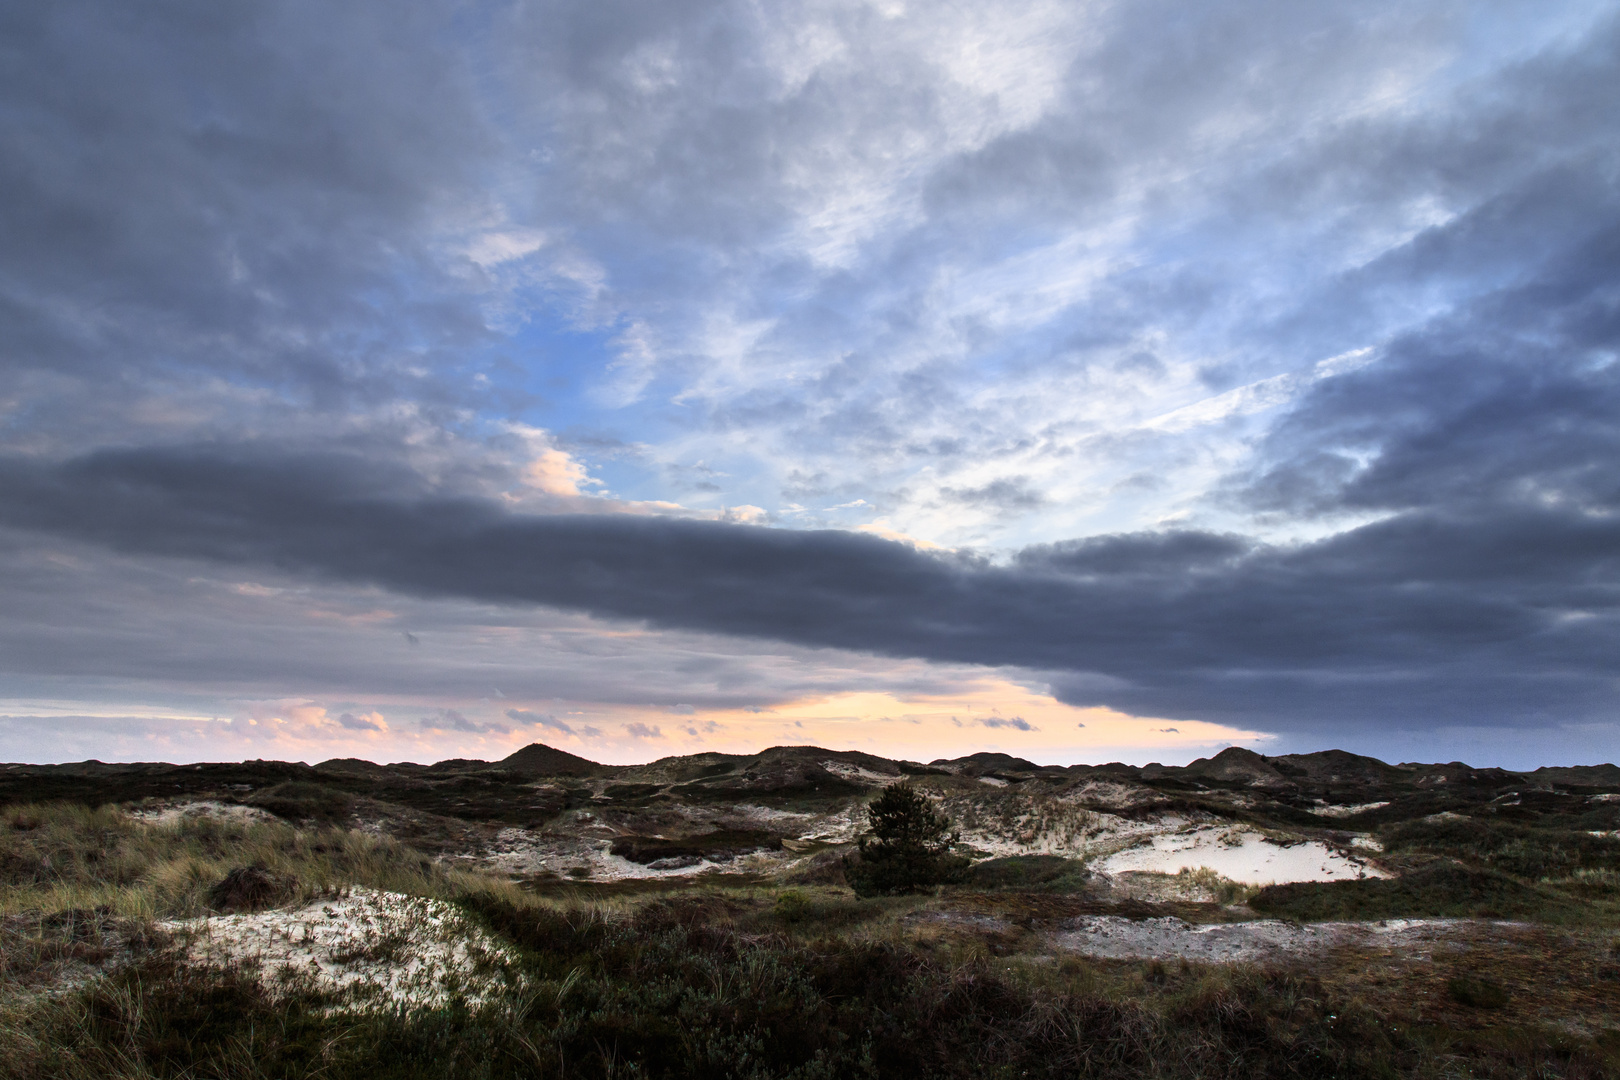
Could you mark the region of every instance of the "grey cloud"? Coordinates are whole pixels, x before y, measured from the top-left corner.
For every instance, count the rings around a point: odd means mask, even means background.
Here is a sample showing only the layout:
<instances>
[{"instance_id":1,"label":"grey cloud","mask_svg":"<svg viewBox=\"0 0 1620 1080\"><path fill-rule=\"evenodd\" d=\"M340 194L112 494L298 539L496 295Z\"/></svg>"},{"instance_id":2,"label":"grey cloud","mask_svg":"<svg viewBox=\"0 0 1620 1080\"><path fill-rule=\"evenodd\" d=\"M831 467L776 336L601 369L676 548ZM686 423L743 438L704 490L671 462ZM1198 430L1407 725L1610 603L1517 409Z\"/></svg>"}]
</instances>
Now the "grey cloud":
<instances>
[{"instance_id":1,"label":"grey cloud","mask_svg":"<svg viewBox=\"0 0 1620 1080\"><path fill-rule=\"evenodd\" d=\"M504 715L521 725L536 725L570 735L574 734L574 728L550 714L533 712L528 710L514 709L507 709Z\"/></svg>"},{"instance_id":2,"label":"grey cloud","mask_svg":"<svg viewBox=\"0 0 1620 1080\"><path fill-rule=\"evenodd\" d=\"M439 711L436 715L422 719L419 726L425 731L452 731L473 734L486 734L491 733L506 734L513 730L508 726L494 721L481 723L470 719L455 709L445 709Z\"/></svg>"},{"instance_id":3,"label":"grey cloud","mask_svg":"<svg viewBox=\"0 0 1620 1080\"><path fill-rule=\"evenodd\" d=\"M1096 537L1028 547L1017 554L1018 564L1031 569L1045 569L1087 577L1156 576L1184 574L1229 566L1255 550L1255 542L1242 537L1182 530Z\"/></svg>"},{"instance_id":4,"label":"grey cloud","mask_svg":"<svg viewBox=\"0 0 1620 1080\"><path fill-rule=\"evenodd\" d=\"M361 716L357 717L351 713L345 712L338 717L339 725L348 730L373 731L380 731L385 730L384 726L368 716Z\"/></svg>"},{"instance_id":5,"label":"grey cloud","mask_svg":"<svg viewBox=\"0 0 1620 1080\"><path fill-rule=\"evenodd\" d=\"M660 739L664 737L659 725L649 726L639 721L624 725L624 730L629 737L636 739Z\"/></svg>"},{"instance_id":6,"label":"grey cloud","mask_svg":"<svg viewBox=\"0 0 1620 1080\"><path fill-rule=\"evenodd\" d=\"M230 714L241 700L317 699L334 713L394 712L425 700L470 707L469 689L498 680L511 705L560 699L585 703L653 702L672 693L705 709L725 709L852 689L945 694L978 676L970 669L934 666L896 671L892 662L845 653L830 664L824 651L694 633L599 635L590 616L545 609L379 593L373 586L318 583L263 566L245 574L241 568L113 553L59 537L45 538L0 530L0 654L8 693L17 699L93 701L120 710L133 701L165 701L192 715ZM432 647L407 649L394 628L402 624L421 627Z\"/></svg>"},{"instance_id":7,"label":"grey cloud","mask_svg":"<svg viewBox=\"0 0 1620 1080\"><path fill-rule=\"evenodd\" d=\"M1005 718L999 717L977 718L974 722L988 728L997 729L1005 728L1028 732L1038 730L1035 726L1020 717Z\"/></svg>"},{"instance_id":8,"label":"grey cloud","mask_svg":"<svg viewBox=\"0 0 1620 1080\"><path fill-rule=\"evenodd\" d=\"M1267 435L1255 474L1241 478L1241 498L1262 509L1306 513L1339 510L1408 510L1421 507L1535 503L1611 511L1620 499L1620 485L1608 465L1620 451L1620 374L1612 360L1620 334L1613 298L1620 275L1620 205L1608 218L1592 221L1584 241L1537 266L1532 280L1496 291L1387 345L1377 363L1321 384Z\"/></svg>"},{"instance_id":9,"label":"grey cloud","mask_svg":"<svg viewBox=\"0 0 1620 1080\"><path fill-rule=\"evenodd\" d=\"M110 405L193 391L200 372L290 394L300 407L326 410L411 393L445 397L411 369L443 347L473 343L486 333L476 303L434 265L432 217L471 190L470 181L493 143L476 111L442 9L408 2L382 9L292 2L258 6L181 2L135 12L122 4L79 2L10 8L3 18L9 58L0 86L0 331L5 343L0 385L38 390L47 377L55 395L26 417L28 426L62 437L69 412L93 409L101 429L139 429ZM374 319L379 302L399 316L391 331ZM356 348L361 328L386 335ZM413 300L431 282L438 300ZM212 403L227 409L229 392Z\"/></svg>"},{"instance_id":10,"label":"grey cloud","mask_svg":"<svg viewBox=\"0 0 1620 1080\"><path fill-rule=\"evenodd\" d=\"M428 603L369 638L258 622L181 575L204 563L474 607L544 605L698 632L1047 671L1066 700L1291 730L1607 716L1616 679L1617 317L1620 20L1579 21L1577 7L1243 2L1114 5L1076 36L1057 95L1025 124L962 146L948 116L961 82L864 8L827 15L831 59L794 84L773 56L775 24L732 2L537 4L509 7L170 4L148 10L73 0L0 13L10 59L0 77L0 511L7 678L136 680L155 670L206 685L274 683L287 663L313 684L347 686L355 653L390 685L441 689L447 647ZM1200 454L1048 417L1047 398L1105 392L1115 376L1151 387L1185 354L1224 358L1205 372L1224 387L1372 345L1375 363L1317 383L1269 432L1255 419L1256 463L1230 477L1221 506L1274 524L1377 519L1324 540L1289 546L1188 527L1026 546L1007 564L927 555L865 537L629 517L523 516L490 497L492 467L452 444L469 402L524 409L529 374L485 398L468 390L469 356L497 343L505 285L457 254L458 231L505 213L576 252L601 285L532 284L520 307L593 328L641 320L659 376L677 385L713 371L705 334L729 318L760 323L742 381L659 421L758 450L768 482L796 498L902 507L918 465L991 464L1008 479L946 494L983 509L1041 509L1028 457L1128 460L1120 475L1155 477ZM1048 317L1022 321L974 307L1022 255L1126 219L1136 239ZM635 701L762 699L737 667L710 656L668 662L688 683L635 690ZM105 625L100 595L120 597L189 648ZM1416 78L1412 107L1367 109L1366 87ZM538 677L502 653L513 686L581 685L563 662ZM1490 52L1459 54L1463 24L1497 18ZM420 429L375 435L356 416L416 416ZM957 145L888 175L896 147ZM1548 42L1540 55L1502 30L1524 17ZM817 228L848 195L876 215ZM440 448L433 469L405 456L407 445Z\"/></svg>"},{"instance_id":11,"label":"grey cloud","mask_svg":"<svg viewBox=\"0 0 1620 1080\"><path fill-rule=\"evenodd\" d=\"M991 509L1004 512L1017 512L1033 510L1049 502L1044 495L1030 486L1029 478L1025 476L1000 478L975 488L942 487L941 494L948 500L970 506Z\"/></svg>"},{"instance_id":12,"label":"grey cloud","mask_svg":"<svg viewBox=\"0 0 1620 1080\"><path fill-rule=\"evenodd\" d=\"M317 483L306 460L233 460L209 450L109 451L53 466L11 459L0 466L0 514L8 523L132 551L281 567L335 580L369 582L412 594L552 605L675 627L949 661L1019 665L1076 674L1054 684L1065 697L1161 715L1245 718L1245 722L1298 728L1354 715L1367 724L1407 724L1441 710L1485 723L1543 715L1549 700L1576 716L1599 706L1615 671L1620 522L1579 509L1529 503L1412 511L1310 544L1248 549L1226 536L1117 537L1036 552L1005 568L842 532L795 532L697 521L625 516L520 516L481 500L389 499L347 481L341 460L324 463Z\"/></svg>"},{"instance_id":13,"label":"grey cloud","mask_svg":"<svg viewBox=\"0 0 1620 1080\"><path fill-rule=\"evenodd\" d=\"M853 270L908 318L925 305L939 264L991 265L1002 241L1022 251L1031 234L1048 236L1078 215L1115 213L1117 176L1131 176L1133 196L1146 184L1161 215L1144 225L1169 252L1099 281L1092 293L1035 331L989 334L999 376L1055 378L1065 366L1134 355L1149 332L1196 343L1213 353L1238 353L1225 378L1257 378L1397 334L1428 313L1516 283L1543 261L1577 245L1611 215L1617 118L1591 105L1620 82L1614 19L1552 39L1541 56L1503 54L1472 81L1436 88L1427 108L1354 115L1329 123L1304 123L1305 114L1354 99L1374 69L1399 72L1455 45L1455 8L1386 10L1382 18L1246 3L1213 5L1191 21L1209 31L1167 40L1156 4L1115 10L1098 34L1099 50L1075 62L1074 80L1039 123L938 164L932 175L928 215L887 260L877 256ZM991 460L1026 415L964 408L962 360L949 359L928 367L840 363L845 377L827 380L823 408L805 408L799 385L794 461L892 462L899 431L912 461L926 459L916 432L934 425L966 434L951 452ZM1145 163L1180 153L1188 131L1230 109L1266 131L1239 146L1212 146L1199 159L1194 188L1159 180ZM849 279L826 282L825 302L801 308L803 327L786 322L777 330L806 354L829 332L821 310L862 310L847 300ZM1447 220L1389 251L1387 236L1403 232L1420 204L1437 207ZM947 371L956 393L941 397L907 394L900 383ZM844 358L871 326L833 326ZM1335 270L1334 262L1358 247L1375 251L1363 265Z\"/></svg>"},{"instance_id":14,"label":"grey cloud","mask_svg":"<svg viewBox=\"0 0 1620 1080\"><path fill-rule=\"evenodd\" d=\"M0 171L0 323L11 376L27 371L28 436L82 448L87 430L110 442L142 443L138 413L195 413L156 435L162 442L278 426L312 404L325 411L403 400L441 426L469 399L464 356L502 338L484 316L502 290L456 257L446 230L490 210L507 191L531 192L502 209L575 245L606 277L590 302L541 286L524 303L585 324L643 318L671 379L705 368L701 330L716 311L766 317L755 381L689 404L689 425L721 436L743 430L820 490L896 492L919 460L993 460L1010 453L1031 420L1019 405L987 406L971 391L991 379L1019 382L1037 399L1053 372L1141 354L1146 333L1193 338L1195 351L1242 352L1269 375L1330 339L1382 338L1416 286L1439 302L1514 269L1525 244L1561 245L1600 199L1615 120L1590 104L1614 84L1612 26L1570 34L1544 58L1490 54L1480 81L1425 109L1361 116L1359 94L1383 72L1395 79L1455 46L1463 18L1453 4L1373 4L1355 11L1244 0L1183 11L1159 3L1116 7L1054 29L1068 67L1044 113L981 144L918 159L897 181L884 172L898 145L951 145L950 110L961 85L928 46L951 20L914 15L893 25L863 6L799 13L839 46L800 83L786 78L779 24L738 2L473 5L458 26L435 4L369 9L283 3L246 11L182 2L142 17L86 0L12 14L6 40L23 43L0 91L9 102ZM1133 259L1036 329L994 329L980 316L938 308L939 268L965 274L1133 208L1140 197L1156 209L1144 224L1155 259ZM1411 205L1427 199L1461 210L1483 240L1367 266L1355 281L1313 269L1295 312L1244 297L1249 268L1317 266L1301 250L1337 252L1398 228ZM857 250L828 269L807 256L806 224L865 176L919 214L849 225ZM1532 174L1563 175L1563 214L1499 225L1515 211L1492 202ZM1033 509L1044 495L1036 481L956 492L985 508ZM208 383L201 372L274 392L247 398L222 390L181 410L171 400ZM1233 115L1255 134L1231 144L1201 136ZM128 398L165 402L169 410L130 410ZM523 389L507 386L498 406L521 404ZM777 379L778 361L804 377Z\"/></svg>"}]
</instances>

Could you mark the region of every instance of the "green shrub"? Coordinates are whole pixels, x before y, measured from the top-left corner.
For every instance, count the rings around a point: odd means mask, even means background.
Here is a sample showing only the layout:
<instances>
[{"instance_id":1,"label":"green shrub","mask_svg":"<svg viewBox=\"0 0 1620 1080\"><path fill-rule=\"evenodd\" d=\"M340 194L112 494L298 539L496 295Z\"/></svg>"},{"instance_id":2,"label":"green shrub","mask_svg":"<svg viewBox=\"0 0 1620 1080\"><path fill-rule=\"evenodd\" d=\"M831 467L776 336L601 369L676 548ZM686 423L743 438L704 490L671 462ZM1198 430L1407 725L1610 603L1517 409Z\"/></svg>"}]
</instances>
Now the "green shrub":
<instances>
[{"instance_id":1,"label":"green shrub","mask_svg":"<svg viewBox=\"0 0 1620 1080\"><path fill-rule=\"evenodd\" d=\"M949 853L959 839L947 817L934 809L928 798L903 780L885 788L867 807L870 834L860 839L857 856L845 863L846 876L857 894L864 897L883 895L903 895L961 879L966 870L967 860Z\"/></svg>"},{"instance_id":2,"label":"green shrub","mask_svg":"<svg viewBox=\"0 0 1620 1080\"><path fill-rule=\"evenodd\" d=\"M1620 840L1579 828L1543 827L1474 818L1455 817L1405 822L1380 831L1386 849L1392 853L1414 852L1447 856L1532 880L1567 877L1580 870L1620 870Z\"/></svg>"},{"instance_id":3,"label":"green shrub","mask_svg":"<svg viewBox=\"0 0 1620 1080\"><path fill-rule=\"evenodd\" d=\"M1434 916L1444 917L1524 918L1560 921L1580 916L1580 906L1555 894L1531 886L1499 873L1443 862L1397 878L1295 883L1268 886L1257 891L1248 903L1254 910L1270 915L1308 921Z\"/></svg>"},{"instance_id":4,"label":"green shrub","mask_svg":"<svg viewBox=\"0 0 1620 1080\"><path fill-rule=\"evenodd\" d=\"M287 781L251 794L244 801L288 820L301 821L333 822L347 815L353 805L353 797L344 792L319 784L303 781Z\"/></svg>"},{"instance_id":5,"label":"green shrub","mask_svg":"<svg viewBox=\"0 0 1620 1080\"><path fill-rule=\"evenodd\" d=\"M810 898L802 891L795 889L789 889L779 894L773 907L773 911L777 918L788 924L795 924L804 920L811 910Z\"/></svg>"},{"instance_id":6,"label":"green shrub","mask_svg":"<svg viewBox=\"0 0 1620 1080\"><path fill-rule=\"evenodd\" d=\"M971 888L983 890L1008 890L1054 892L1079 892L1085 889L1089 876L1082 861L1049 855L1025 855L983 860L972 865L963 876L963 883Z\"/></svg>"}]
</instances>

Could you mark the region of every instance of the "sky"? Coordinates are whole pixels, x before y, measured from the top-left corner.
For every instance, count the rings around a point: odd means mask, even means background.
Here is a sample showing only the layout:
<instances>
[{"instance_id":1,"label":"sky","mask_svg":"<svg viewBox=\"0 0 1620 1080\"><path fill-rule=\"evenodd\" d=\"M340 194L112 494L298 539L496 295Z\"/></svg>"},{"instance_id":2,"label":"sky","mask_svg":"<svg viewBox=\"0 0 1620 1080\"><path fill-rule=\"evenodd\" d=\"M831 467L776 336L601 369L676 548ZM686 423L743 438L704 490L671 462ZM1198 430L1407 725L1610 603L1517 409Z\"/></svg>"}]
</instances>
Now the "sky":
<instances>
[{"instance_id":1,"label":"sky","mask_svg":"<svg viewBox=\"0 0 1620 1080\"><path fill-rule=\"evenodd\" d=\"M1186 761L1232 744L1275 754L1339 747L1384 758L1526 767L1620 759L1620 11L1592 0L1098 1L389 0L385 3L60 0L0 8L0 761L497 758L537 740L607 763L805 743L924 761L989 749L1048 763Z\"/></svg>"}]
</instances>

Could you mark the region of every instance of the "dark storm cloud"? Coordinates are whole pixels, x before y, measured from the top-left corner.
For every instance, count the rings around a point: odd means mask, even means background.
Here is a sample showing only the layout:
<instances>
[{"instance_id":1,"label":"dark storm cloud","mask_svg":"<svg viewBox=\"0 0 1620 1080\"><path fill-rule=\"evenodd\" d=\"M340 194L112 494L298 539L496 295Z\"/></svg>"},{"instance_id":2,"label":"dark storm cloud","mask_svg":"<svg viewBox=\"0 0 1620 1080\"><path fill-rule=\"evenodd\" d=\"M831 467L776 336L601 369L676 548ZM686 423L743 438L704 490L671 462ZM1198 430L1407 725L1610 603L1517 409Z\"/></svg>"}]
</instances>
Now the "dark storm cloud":
<instances>
[{"instance_id":1,"label":"dark storm cloud","mask_svg":"<svg viewBox=\"0 0 1620 1080\"><path fill-rule=\"evenodd\" d=\"M1019 554L1018 563L1034 568L1047 568L1078 576L1118 578L1125 576L1160 576L1190 573L1229 565L1256 548L1254 542L1235 536L1187 531L1165 532L1095 537L1027 548Z\"/></svg>"},{"instance_id":2,"label":"dark storm cloud","mask_svg":"<svg viewBox=\"0 0 1620 1080\"><path fill-rule=\"evenodd\" d=\"M1326 508L1399 509L1427 506L1476 506L1527 501L1609 512L1620 509L1620 379L1614 363L1620 343L1620 206L1592 219L1583 240L1535 268L1530 281L1495 292L1426 327L1400 336L1387 347L1382 363L1323 384L1271 433L1263 452L1272 464L1250 481L1245 497L1263 508L1310 512Z\"/></svg>"},{"instance_id":3,"label":"dark storm cloud","mask_svg":"<svg viewBox=\"0 0 1620 1080\"><path fill-rule=\"evenodd\" d=\"M1615 607L1620 603L1620 518L1538 503L1414 511L1299 547L1249 547L1224 536L1143 534L1028 550L1010 567L919 552L907 546L843 532L802 532L630 515L521 516L492 502L381 495L366 483L374 474L347 461L236 457L210 448L104 452L55 466L9 459L0 470L0 515L7 524L106 544L122 551L264 565L423 595L551 605L682 628L929 659L1017 665L1109 677L1112 690L1077 678L1066 696L1164 715L1235 716L1285 730L1353 714L1369 726L1442 719L1506 723L1543 715L1554 701L1566 716L1600 706L1620 667Z\"/></svg>"}]
</instances>

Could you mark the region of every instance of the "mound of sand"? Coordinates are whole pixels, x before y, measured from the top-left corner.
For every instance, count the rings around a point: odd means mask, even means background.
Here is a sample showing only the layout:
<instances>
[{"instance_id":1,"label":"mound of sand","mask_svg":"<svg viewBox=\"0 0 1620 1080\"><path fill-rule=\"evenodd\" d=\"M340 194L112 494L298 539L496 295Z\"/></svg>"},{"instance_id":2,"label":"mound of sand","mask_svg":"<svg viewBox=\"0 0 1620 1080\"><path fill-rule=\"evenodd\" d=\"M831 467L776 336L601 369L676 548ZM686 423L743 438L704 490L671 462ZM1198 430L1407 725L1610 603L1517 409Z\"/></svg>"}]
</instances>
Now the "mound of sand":
<instances>
[{"instance_id":1,"label":"mound of sand","mask_svg":"<svg viewBox=\"0 0 1620 1080\"><path fill-rule=\"evenodd\" d=\"M344 1007L439 1007L458 997L474 1005L489 999L495 989L517 978L512 958L503 947L451 905L440 901L356 888L348 894L295 909L167 921L160 928L176 935L188 958L194 963L254 970L270 989L286 992L309 990L338 994Z\"/></svg>"}]
</instances>

